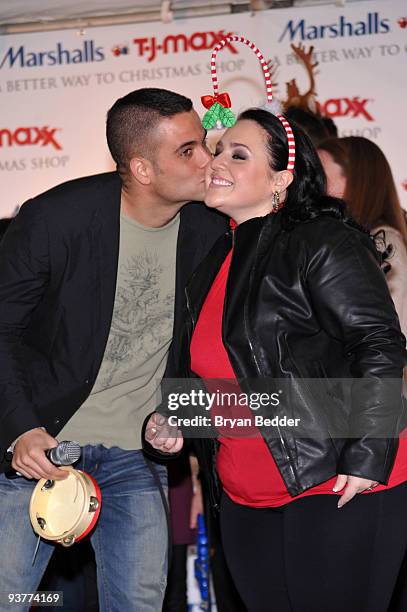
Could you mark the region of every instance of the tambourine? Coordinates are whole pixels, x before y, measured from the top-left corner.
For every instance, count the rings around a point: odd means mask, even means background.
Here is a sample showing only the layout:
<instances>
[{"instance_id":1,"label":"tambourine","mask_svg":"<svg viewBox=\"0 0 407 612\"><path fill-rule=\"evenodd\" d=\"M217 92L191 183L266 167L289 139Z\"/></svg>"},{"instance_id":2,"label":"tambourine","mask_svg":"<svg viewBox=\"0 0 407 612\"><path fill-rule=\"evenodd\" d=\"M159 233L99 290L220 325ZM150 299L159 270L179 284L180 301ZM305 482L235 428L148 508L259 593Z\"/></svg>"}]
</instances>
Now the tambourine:
<instances>
[{"instance_id":1,"label":"tambourine","mask_svg":"<svg viewBox=\"0 0 407 612\"><path fill-rule=\"evenodd\" d=\"M101 506L101 493L97 482L87 473L68 466L62 466L61 469L69 472L68 478L60 481L43 479L39 480L32 494L29 507L29 514L34 531L43 538L59 543L66 547L84 538L94 527L99 517Z\"/></svg>"}]
</instances>

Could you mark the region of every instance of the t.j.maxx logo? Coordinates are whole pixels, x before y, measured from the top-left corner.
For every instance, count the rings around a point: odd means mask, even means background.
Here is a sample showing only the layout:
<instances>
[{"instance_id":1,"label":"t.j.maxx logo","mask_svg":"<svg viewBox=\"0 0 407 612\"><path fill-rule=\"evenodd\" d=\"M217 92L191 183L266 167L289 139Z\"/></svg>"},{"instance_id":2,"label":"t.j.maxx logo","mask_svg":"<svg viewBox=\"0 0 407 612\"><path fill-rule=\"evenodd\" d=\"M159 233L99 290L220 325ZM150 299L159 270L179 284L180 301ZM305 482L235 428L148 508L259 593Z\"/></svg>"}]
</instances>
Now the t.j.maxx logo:
<instances>
[{"instance_id":1,"label":"t.j.maxx logo","mask_svg":"<svg viewBox=\"0 0 407 612\"><path fill-rule=\"evenodd\" d=\"M216 31L198 32L188 35L182 34L172 35L168 35L160 41L155 37L134 38L133 42L136 46L138 56L147 56L148 62L152 62L160 51L164 54L193 51L209 50L226 37L234 33L228 33L223 30ZM225 46L233 53L239 53L231 42L227 42Z\"/></svg>"},{"instance_id":2,"label":"t.j.maxx logo","mask_svg":"<svg viewBox=\"0 0 407 612\"><path fill-rule=\"evenodd\" d=\"M361 116L370 121L374 121L374 118L366 108L367 104L372 100L366 99L361 99L357 96L352 98L333 98L329 99L324 102L316 102L322 115L334 118L348 116L353 118Z\"/></svg>"},{"instance_id":3,"label":"t.j.maxx logo","mask_svg":"<svg viewBox=\"0 0 407 612\"><path fill-rule=\"evenodd\" d=\"M36 145L44 147L49 145L61 151L62 147L57 140L55 134L58 128L49 128L49 126L44 126L42 127L19 127L14 130L4 129L0 129L0 147L9 146L7 147L17 146Z\"/></svg>"}]
</instances>

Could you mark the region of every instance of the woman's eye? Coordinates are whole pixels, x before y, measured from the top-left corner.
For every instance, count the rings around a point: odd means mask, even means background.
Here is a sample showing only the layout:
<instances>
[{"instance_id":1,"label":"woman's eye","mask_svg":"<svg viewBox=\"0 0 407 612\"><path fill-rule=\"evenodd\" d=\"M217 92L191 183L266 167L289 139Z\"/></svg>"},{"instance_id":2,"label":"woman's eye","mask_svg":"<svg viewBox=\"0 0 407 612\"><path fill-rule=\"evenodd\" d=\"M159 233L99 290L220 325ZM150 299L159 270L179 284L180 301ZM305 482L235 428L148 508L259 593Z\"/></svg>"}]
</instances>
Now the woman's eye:
<instances>
[{"instance_id":1,"label":"woman's eye","mask_svg":"<svg viewBox=\"0 0 407 612\"><path fill-rule=\"evenodd\" d=\"M232 156L232 159L243 160L247 159L246 158L243 154L238 153L234 153Z\"/></svg>"},{"instance_id":2,"label":"woman's eye","mask_svg":"<svg viewBox=\"0 0 407 612\"><path fill-rule=\"evenodd\" d=\"M192 153L192 149L190 148L188 149L187 149L182 152L182 156L187 157L191 157Z\"/></svg>"}]
</instances>

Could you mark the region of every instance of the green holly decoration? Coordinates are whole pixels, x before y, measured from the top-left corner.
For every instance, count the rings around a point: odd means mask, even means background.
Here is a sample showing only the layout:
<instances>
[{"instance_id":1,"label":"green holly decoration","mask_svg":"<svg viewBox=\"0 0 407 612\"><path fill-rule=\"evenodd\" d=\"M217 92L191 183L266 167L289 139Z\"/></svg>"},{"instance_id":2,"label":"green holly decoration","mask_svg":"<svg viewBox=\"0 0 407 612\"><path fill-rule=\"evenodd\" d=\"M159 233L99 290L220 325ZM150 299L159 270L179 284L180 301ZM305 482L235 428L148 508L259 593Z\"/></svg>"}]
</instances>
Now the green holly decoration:
<instances>
[{"instance_id":1,"label":"green holly decoration","mask_svg":"<svg viewBox=\"0 0 407 612\"><path fill-rule=\"evenodd\" d=\"M237 120L233 112L228 108L226 108L222 107L220 112L219 114L219 118L224 126L224 127L228 128L233 126L236 122Z\"/></svg>"},{"instance_id":2,"label":"green holly decoration","mask_svg":"<svg viewBox=\"0 0 407 612\"><path fill-rule=\"evenodd\" d=\"M228 108L223 107L219 102L215 102L205 114L202 121L202 126L207 130L212 129L216 124L218 119L224 127L228 128L233 126L236 122L236 118L232 111Z\"/></svg>"},{"instance_id":3,"label":"green holly decoration","mask_svg":"<svg viewBox=\"0 0 407 612\"><path fill-rule=\"evenodd\" d=\"M215 102L205 114L202 121L202 126L207 130L211 129L215 126L217 121L220 117L220 113L223 108L218 102Z\"/></svg>"}]
</instances>

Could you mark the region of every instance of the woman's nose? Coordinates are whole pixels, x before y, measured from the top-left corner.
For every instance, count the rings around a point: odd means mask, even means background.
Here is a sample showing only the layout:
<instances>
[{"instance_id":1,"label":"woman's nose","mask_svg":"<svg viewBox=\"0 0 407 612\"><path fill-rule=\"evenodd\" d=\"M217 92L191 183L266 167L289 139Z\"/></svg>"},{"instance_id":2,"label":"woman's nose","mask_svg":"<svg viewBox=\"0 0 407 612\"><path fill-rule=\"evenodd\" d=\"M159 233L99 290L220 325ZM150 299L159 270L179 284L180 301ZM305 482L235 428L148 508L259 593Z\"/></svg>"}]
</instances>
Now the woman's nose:
<instances>
[{"instance_id":1,"label":"woman's nose","mask_svg":"<svg viewBox=\"0 0 407 612\"><path fill-rule=\"evenodd\" d=\"M221 168L219 167L224 167L224 162L223 155L220 153L213 157L213 158L210 164L212 169Z\"/></svg>"}]
</instances>

